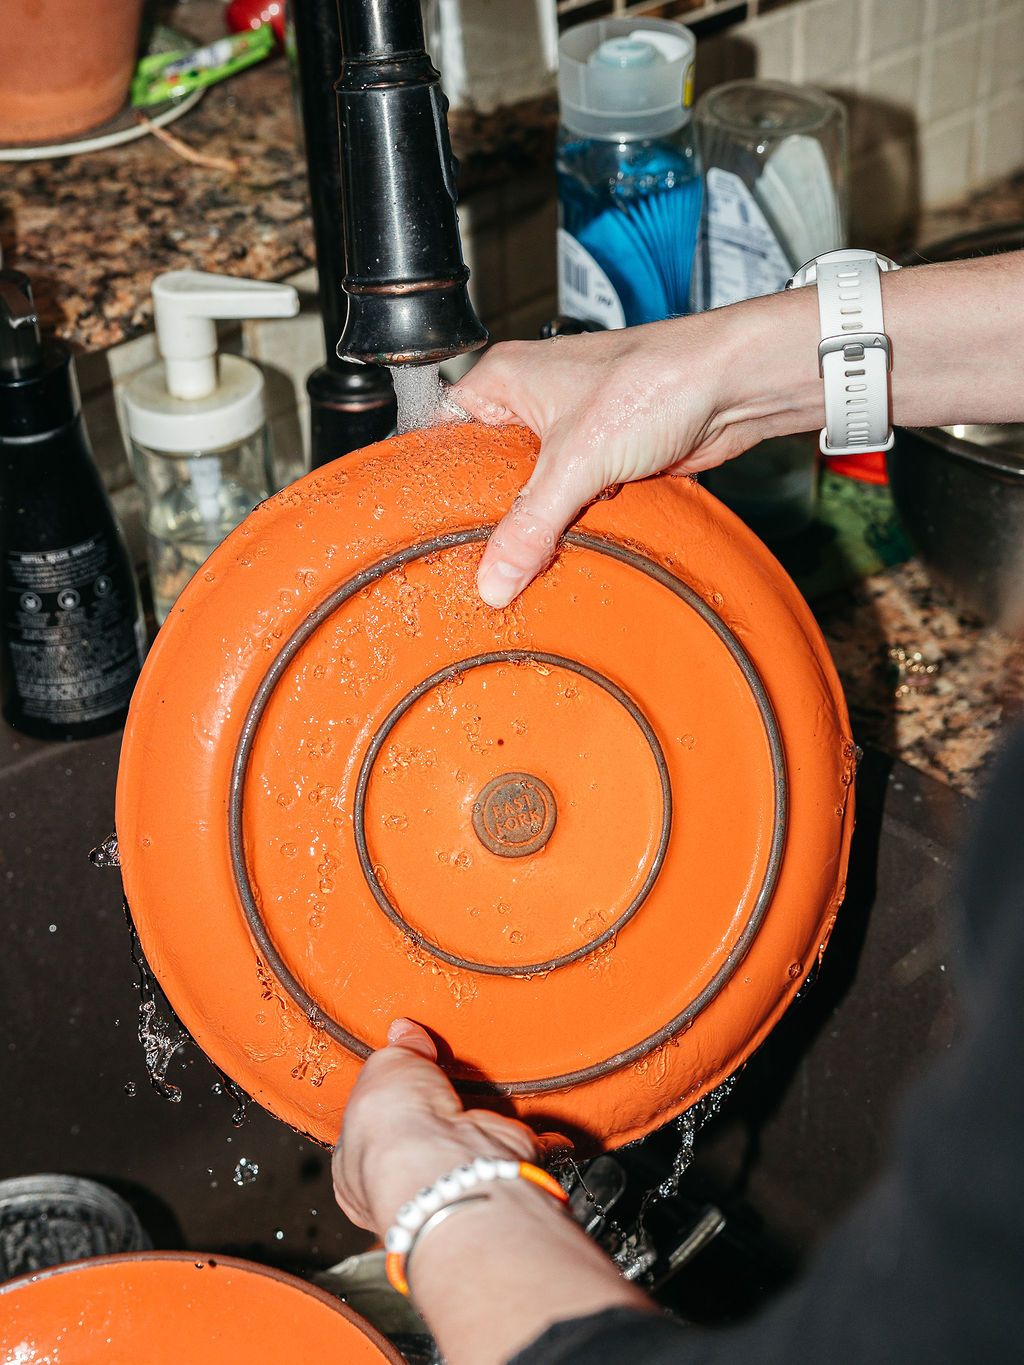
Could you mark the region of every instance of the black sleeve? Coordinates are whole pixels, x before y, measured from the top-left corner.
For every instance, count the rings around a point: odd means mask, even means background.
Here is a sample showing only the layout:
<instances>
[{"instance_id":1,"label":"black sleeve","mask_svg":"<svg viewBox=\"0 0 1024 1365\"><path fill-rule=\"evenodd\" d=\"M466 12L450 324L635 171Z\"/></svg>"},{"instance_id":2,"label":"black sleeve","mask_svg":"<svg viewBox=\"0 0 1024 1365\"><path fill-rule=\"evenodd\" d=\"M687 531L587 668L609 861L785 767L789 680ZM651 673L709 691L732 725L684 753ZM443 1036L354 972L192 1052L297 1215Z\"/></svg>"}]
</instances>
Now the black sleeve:
<instances>
[{"instance_id":1,"label":"black sleeve","mask_svg":"<svg viewBox=\"0 0 1024 1365\"><path fill-rule=\"evenodd\" d=\"M992 1365L1024 1359L1020 1314L1024 1283L1024 733L1018 733L998 765L960 882L967 978L961 984L964 1017L960 1040L911 1092L903 1112L889 1164L871 1193L826 1242L798 1284L765 1313L739 1328L709 1331L627 1310L616 1310L556 1325L514 1359L513 1365L764 1365L827 1361L832 1365L957 1365L977 1361Z\"/></svg>"}]
</instances>

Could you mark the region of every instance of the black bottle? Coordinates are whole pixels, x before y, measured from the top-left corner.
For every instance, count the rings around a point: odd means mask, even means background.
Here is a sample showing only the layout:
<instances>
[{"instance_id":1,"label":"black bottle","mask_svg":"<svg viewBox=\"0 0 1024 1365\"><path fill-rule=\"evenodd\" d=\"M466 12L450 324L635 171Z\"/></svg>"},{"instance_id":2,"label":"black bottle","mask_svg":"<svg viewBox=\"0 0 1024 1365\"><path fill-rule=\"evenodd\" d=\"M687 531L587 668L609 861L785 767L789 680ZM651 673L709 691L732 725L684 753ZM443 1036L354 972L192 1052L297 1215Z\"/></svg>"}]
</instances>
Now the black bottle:
<instances>
[{"instance_id":1,"label":"black bottle","mask_svg":"<svg viewBox=\"0 0 1024 1365\"><path fill-rule=\"evenodd\" d=\"M42 343L28 278L14 270L0 270L0 675L4 719L17 730L41 739L78 739L110 732L123 724L144 651L145 639L138 589L126 547L94 462L81 415L81 404L70 351L54 342Z\"/></svg>"}]
</instances>

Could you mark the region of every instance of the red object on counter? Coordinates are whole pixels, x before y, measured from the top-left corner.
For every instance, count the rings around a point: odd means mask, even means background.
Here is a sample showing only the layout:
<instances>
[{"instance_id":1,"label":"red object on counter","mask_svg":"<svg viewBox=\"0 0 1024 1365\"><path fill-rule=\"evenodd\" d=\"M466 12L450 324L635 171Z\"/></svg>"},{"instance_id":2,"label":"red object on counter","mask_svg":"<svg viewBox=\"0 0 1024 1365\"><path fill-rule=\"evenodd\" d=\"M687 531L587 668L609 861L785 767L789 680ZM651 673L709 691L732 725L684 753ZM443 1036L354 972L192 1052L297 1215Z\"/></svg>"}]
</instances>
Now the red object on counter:
<instances>
[{"instance_id":1,"label":"red object on counter","mask_svg":"<svg viewBox=\"0 0 1024 1365\"><path fill-rule=\"evenodd\" d=\"M283 47L285 39L285 0L231 0L226 12L226 24L231 31L238 32L257 28L269 23L272 27L279 46Z\"/></svg>"},{"instance_id":2,"label":"red object on counter","mask_svg":"<svg viewBox=\"0 0 1024 1365\"><path fill-rule=\"evenodd\" d=\"M888 485L886 456L884 451L872 451L848 456L830 457L825 464L827 468L839 474L864 482L876 485Z\"/></svg>"}]
</instances>

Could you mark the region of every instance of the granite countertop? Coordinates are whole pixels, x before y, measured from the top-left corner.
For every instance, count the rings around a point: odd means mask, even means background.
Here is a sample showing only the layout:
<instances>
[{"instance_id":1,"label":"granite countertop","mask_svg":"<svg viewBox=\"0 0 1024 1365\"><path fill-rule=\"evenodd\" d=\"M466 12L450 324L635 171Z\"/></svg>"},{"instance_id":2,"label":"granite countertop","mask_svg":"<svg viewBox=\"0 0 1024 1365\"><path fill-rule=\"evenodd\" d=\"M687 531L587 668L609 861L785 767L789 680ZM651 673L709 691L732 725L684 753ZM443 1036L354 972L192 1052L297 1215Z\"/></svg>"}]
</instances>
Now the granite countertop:
<instances>
[{"instance_id":1,"label":"granite countertop","mask_svg":"<svg viewBox=\"0 0 1024 1365\"><path fill-rule=\"evenodd\" d=\"M977 795L1001 735L1014 719L1024 715L1024 644L992 629L962 619L930 581L918 560L911 558L872 573L852 587L814 604L843 682L857 739L874 745L968 795ZM1018 175L956 204L923 215L917 239L923 245L988 225L1024 219L1024 175ZM939 666L932 677L896 696L899 679L889 651L901 648ZM872 490L885 514L896 520L885 490Z\"/></svg>"},{"instance_id":2,"label":"granite countertop","mask_svg":"<svg viewBox=\"0 0 1024 1365\"><path fill-rule=\"evenodd\" d=\"M190 267L266 280L281 279L312 265L315 259L305 166L299 139L299 125L288 64L278 56L206 91L200 103L165 130L205 157L227 165L194 165L152 135L108 151L64 159L0 164L0 241L4 262L32 275L44 325L82 352L107 349L146 331L151 325L150 285L156 272ZM553 97L531 101L488 118L456 111L449 118L462 195L509 177L523 167L550 164L558 116ZM212 0L192 0L166 16L199 40L208 41L223 32L223 7Z\"/></svg>"},{"instance_id":3,"label":"granite countertop","mask_svg":"<svg viewBox=\"0 0 1024 1365\"><path fill-rule=\"evenodd\" d=\"M932 584L917 559L878 572L816 610L845 689L855 736L861 744L868 743L970 796L977 795L999 739L1013 719L1024 715L1024 646L997 631L964 621ZM898 678L889 651L900 648L939 666L922 687L910 687L897 696Z\"/></svg>"},{"instance_id":4,"label":"granite countertop","mask_svg":"<svg viewBox=\"0 0 1024 1365\"><path fill-rule=\"evenodd\" d=\"M288 66L282 57L276 57L206 91L199 103L165 130L203 156L227 163L219 167L192 164L152 135L103 152L61 159L0 164L0 239L5 263L31 274L44 324L80 351L106 350L151 328L150 286L154 275L165 270L191 268L265 279L281 279L314 263L306 179ZM214 0L194 0L178 5L163 2L160 16L202 43L224 33L223 6Z\"/></svg>"},{"instance_id":5,"label":"granite countertop","mask_svg":"<svg viewBox=\"0 0 1024 1365\"><path fill-rule=\"evenodd\" d=\"M283 59L275 59L213 89L170 130L202 154L231 161L234 170L191 165L152 136L108 152L66 160L5 165L0 180L0 237L6 260L34 276L45 322L80 350L105 349L146 330L150 324L150 283L156 270L190 267L267 279L286 277L313 263L313 244L289 73ZM970 795L975 793L1006 716L1024 708L1024 665L1019 648L994 630L981 629L956 617L913 559L872 572L862 581L816 607L846 688L856 735ZM950 208L924 215L918 239L923 243L992 222L1024 217L1024 175ZM471 185L507 171L509 149L498 147L489 131L453 121L453 140ZM897 697L889 651L900 646L941 665L930 684ZM551 110L534 109L510 156L536 157L549 129ZM221 12L207 0L195 0L187 6L188 28L200 37Z\"/></svg>"}]
</instances>

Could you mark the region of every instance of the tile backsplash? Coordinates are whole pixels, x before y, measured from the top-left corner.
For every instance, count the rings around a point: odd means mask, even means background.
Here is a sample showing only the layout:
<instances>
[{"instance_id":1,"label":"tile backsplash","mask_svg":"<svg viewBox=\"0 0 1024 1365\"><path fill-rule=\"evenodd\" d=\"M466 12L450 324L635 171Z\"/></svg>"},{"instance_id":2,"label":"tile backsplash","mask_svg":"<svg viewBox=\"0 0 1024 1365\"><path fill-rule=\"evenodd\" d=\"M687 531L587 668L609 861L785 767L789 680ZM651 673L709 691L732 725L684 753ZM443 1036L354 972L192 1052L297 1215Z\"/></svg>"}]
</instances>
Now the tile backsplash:
<instances>
[{"instance_id":1,"label":"tile backsplash","mask_svg":"<svg viewBox=\"0 0 1024 1365\"><path fill-rule=\"evenodd\" d=\"M851 241L892 252L918 238L920 215L1024 166L1024 0L731 0L628 3L624 0L564 0L557 6L563 26L605 14L675 16L691 24L698 36L697 89L748 76L817 84L842 98L849 113ZM471 195L459 209L472 298L494 339L529 338L557 311L555 279L556 208L553 169L543 167ZM250 323L225 335L225 345L251 355L265 369L270 420L281 483L299 474L308 456L307 373L323 359L323 339L316 307L314 271L295 278L304 305L297 319ZM97 455L137 558L143 556L139 498L132 483L119 424L117 391L132 374L155 358L154 339L148 335L104 354L83 357L79 366L88 423ZM453 378L468 362L449 367Z\"/></svg>"}]
</instances>

